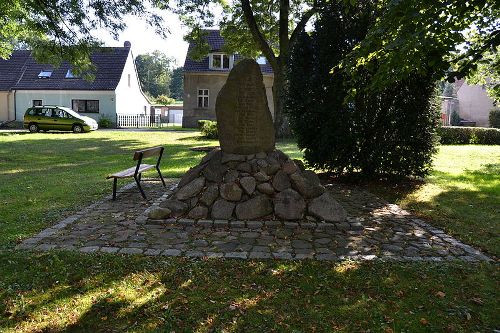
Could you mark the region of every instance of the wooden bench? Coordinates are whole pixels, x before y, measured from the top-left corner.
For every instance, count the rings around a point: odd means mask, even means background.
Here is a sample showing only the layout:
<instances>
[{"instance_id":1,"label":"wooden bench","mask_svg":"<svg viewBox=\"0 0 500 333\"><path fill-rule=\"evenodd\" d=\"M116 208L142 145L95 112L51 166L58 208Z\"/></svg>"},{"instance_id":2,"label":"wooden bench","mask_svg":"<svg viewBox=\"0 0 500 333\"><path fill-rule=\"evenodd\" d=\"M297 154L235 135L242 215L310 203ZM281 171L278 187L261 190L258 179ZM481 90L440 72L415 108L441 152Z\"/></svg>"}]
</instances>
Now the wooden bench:
<instances>
[{"instance_id":1,"label":"wooden bench","mask_svg":"<svg viewBox=\"0 0 500 333\"><path fill-rule=\"evenodd\" d=\"M107 175L107 179L113 178L113 201L116 197L117 179L128 178L133 177L141 194L144 199L147 199L145 194L140 184L142 172L155 168L159 175L164 187L166 186L164 179L162 175L159 167L162 156L164 149L163 147L154 147L149 149L139 150L134 152L133 160L138 162L136 166L135 166L108 176ZM151 157L153 156L158 156L157 160L155 165L143 164L142 161L145 158Z\"/></svg>"}]
</instances>

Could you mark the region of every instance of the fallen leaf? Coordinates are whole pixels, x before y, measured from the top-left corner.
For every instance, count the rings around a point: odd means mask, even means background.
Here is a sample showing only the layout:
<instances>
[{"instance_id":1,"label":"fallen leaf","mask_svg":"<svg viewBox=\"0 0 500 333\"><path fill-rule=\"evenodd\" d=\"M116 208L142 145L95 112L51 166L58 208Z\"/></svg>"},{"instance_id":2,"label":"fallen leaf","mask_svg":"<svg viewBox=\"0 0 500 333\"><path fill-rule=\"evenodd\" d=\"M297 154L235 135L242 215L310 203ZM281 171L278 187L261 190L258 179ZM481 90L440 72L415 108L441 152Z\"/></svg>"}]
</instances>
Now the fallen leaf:
<instances>
[{"instance_id":1,"label":"fallen leaf","mask_svg":"<svg viewBox=\"0 0 500 333\"><path fill-rule=\"evenodd\" d=\"M471 297L471 301L476 304L478 305L482 305L485 303L482 301L483 300L477 297L473 297L472 299Z\"/></svg>"},{"instance_id":2,"label":"fallen leaf","mask_svg":"<svg viewBox=\"0 0 500 333\"><path fill-rule=\"evenodd\" d=\"M444 292L440 291L438 291L435 295L440 298L444 298L446 295Z\"/></svg>"},{"instance_id":3,"label":"fallen leaf","mask_svg":"<svg viewBox=\"0 0 500 333\"><path fill-rule=\"evenodd\" d=\"M422 325L427 325L428 324L428 320L424 318L422 318L421 317L420 322Z\"/></svg>"}]
</instances>

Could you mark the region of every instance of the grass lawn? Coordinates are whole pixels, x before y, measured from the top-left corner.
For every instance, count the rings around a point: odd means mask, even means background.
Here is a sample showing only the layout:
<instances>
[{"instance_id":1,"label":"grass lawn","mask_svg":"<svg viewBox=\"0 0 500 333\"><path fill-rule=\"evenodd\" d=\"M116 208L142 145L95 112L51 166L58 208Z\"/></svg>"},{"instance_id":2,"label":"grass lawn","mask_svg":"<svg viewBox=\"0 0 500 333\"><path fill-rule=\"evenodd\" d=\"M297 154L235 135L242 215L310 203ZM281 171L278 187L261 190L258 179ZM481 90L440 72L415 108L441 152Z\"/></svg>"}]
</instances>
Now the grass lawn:
<instances>
[{"instance_id":1,"label":"grass lawn","mask_svg":"<svg viewBox=\"0 0 500 333\"><path fill-rule=\"evenodd\" d=\"M201 260L61 252L35 253L12 250L17 241L30 236L111 191L111 182L105 180L105 174L134 165L131 156L133 150L162 144L167 148L162 170L167 177L178 177L204 154L188 150L194 146L216 145L214 141L201 140L196 132L132 132L98 131L82 135L68 134L32 134L0 135L0 332L105 332L116 331L139 332L330 332L334 331L407 332L447 331L452 332L491 331L500 327L498 316L498 268L495 264L431 263L345 263L277 261ZM434 222L466 242L470 242L498 255L498 219L500 147L472 146L442 146L436 160L436 168L426 184L401 191L397 188L378 186L377 191L422 215L433 218ZM295 158L301 155L291 141L280 143L280 147Z\"/></svg>"}]
</instances>

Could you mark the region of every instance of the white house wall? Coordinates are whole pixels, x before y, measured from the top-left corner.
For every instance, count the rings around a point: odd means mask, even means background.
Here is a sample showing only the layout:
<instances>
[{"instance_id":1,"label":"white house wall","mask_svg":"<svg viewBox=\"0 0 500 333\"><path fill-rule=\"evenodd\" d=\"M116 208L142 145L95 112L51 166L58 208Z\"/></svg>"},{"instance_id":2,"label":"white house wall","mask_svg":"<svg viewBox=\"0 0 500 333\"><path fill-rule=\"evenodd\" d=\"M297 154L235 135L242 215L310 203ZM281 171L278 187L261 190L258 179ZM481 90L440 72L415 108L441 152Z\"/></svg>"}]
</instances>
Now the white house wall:
<instances>
[{"instance_id":1,"label":"white house wall","mask_svg":"<svg viewBox=\"0 0 500 333\"><path fill-rule=\"evenodd\" d=\"M468 85L465 81L457 92L457 95L459 107L459 114L461 118L476 122L476 126L487 127L489 126L489 112L494 108L492 99L488 96L484 87L480 85Z\"/></svg>"},{"instance_id":2,"label":"white house wall","mask_svg":"<svg viewBox=\"0 0 500 333\"><path fill-rule=\"evenodd\" d=\"M150 103L142 93L135 66L132 52L129 52L129 54L123 70L121 78L115 91L117 100L116 107L116 114L144 114L149 113L150 107ZM129 82L129 76L130 78L130 85Z\"/></svg>"},{"instance_id":3,"label":"white house wall","mask_svg":"<svg viewBox=\"0 0 500 333\"><path fill-rule=\"evenodd\" d=\"M99 100L99 113L81 113L81 114L97 120L101 117L105 117L115 122L116 116L115 116L116 100L115 91L78 91L66 90L62 91L42 90L18 90L15 97L17 121L22 121L25 112L27 108L32 107L33 100L42 100L42 105L57 105L72 108L72 100L76 99L91 100Z\"/></svg>"}]
</instances>

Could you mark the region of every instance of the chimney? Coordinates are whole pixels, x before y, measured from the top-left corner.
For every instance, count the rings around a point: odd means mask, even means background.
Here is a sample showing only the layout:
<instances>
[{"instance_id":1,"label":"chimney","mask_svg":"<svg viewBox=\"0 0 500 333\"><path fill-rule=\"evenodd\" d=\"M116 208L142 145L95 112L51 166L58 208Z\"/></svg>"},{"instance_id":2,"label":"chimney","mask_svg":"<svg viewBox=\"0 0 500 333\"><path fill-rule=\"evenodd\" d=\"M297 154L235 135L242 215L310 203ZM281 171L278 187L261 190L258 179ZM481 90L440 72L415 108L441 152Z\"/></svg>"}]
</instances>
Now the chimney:
<instances>
[{"instance_id":1,"label":"chimney","mask_svg":"<svg viewBox=\"0 0 500 333\"><path fill-rule=\"evenodd\" d=\"M129 41L125 41L124 43L124 47L129 48L131 48L131 42Z\"/></svg>"}]
</instances>

